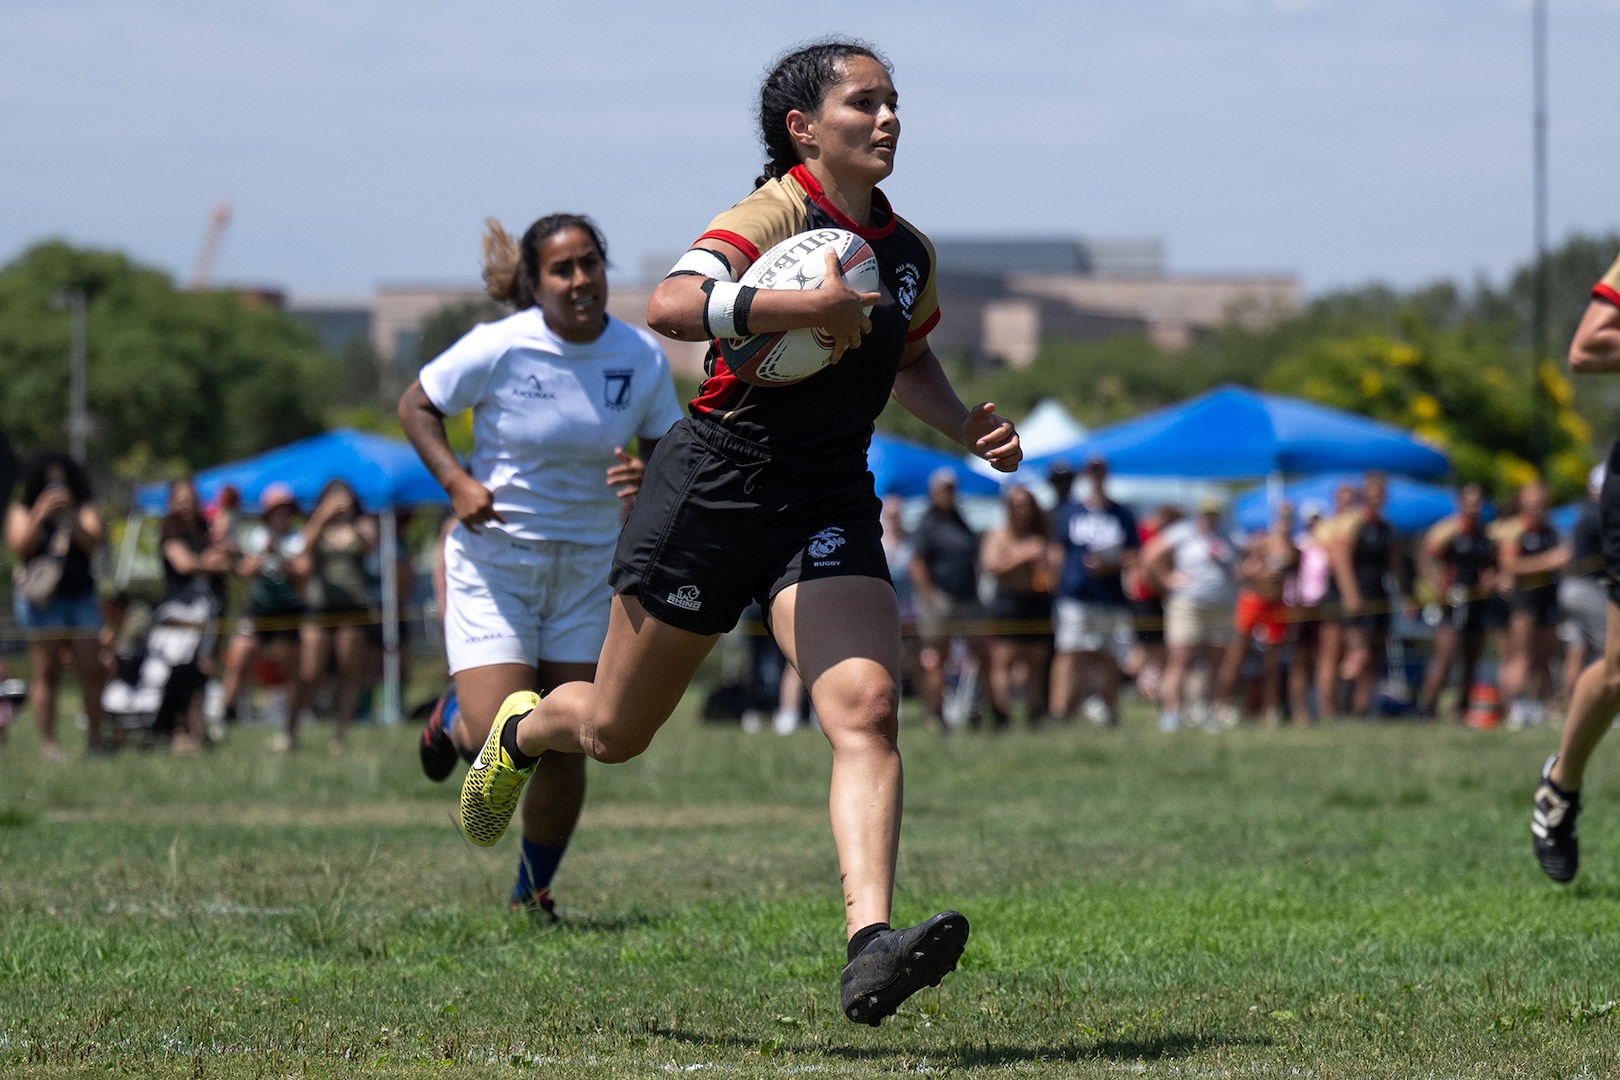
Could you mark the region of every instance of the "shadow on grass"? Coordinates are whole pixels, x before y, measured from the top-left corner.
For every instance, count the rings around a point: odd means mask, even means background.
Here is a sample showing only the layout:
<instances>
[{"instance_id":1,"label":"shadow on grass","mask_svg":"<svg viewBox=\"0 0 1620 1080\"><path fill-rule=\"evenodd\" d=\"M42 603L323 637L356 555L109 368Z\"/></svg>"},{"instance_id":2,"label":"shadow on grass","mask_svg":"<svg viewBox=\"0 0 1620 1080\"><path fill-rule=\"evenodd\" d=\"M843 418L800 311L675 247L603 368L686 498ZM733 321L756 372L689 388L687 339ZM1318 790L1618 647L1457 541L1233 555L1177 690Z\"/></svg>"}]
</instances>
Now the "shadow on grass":
<instances>
[{"instance_id":1,"label":"shadow on grass","mask_svg":"<svg viewBox=\"0 0 1620 1080\"><path fill-rule=\"evenodd\" d=\"M561 919L553 924L549 915L541 914L530 915L531 919L539 929L556 933L585 932L613 934L670 924L670 916L635 911L612 914L597 915L563 910Z\"/></svg>"},{"instance_id":2,"label":"shadow on grass","mask_svg":"<svg viewBox=\"0 0 1620 1080\"><path fill-rule=\"evenodd\" d=\"M1073 1061L1149 1061L1181 1058L1214 1048L1270 1046L1273 1040L1264 1037L1167 1032L1158 1036L1127 1039L1105 1039L1093 1042L1077 1041L1046 1045L998 1045L986 1041L929 1050L926 1055L932 1065L951 1068L993 1068L1011 1065ZM822 1054L854 1061L867 1061L913 1055L917 1052L902 1045L872 1046L800 1046L785 1038L780 1049L801 1054ZM661 1028L649 1033L693 1046L720 1046L747 1049L757 1048L761 1041L733 1035L702 1035L686 1030Z\"/></svg>"}]
</instances>

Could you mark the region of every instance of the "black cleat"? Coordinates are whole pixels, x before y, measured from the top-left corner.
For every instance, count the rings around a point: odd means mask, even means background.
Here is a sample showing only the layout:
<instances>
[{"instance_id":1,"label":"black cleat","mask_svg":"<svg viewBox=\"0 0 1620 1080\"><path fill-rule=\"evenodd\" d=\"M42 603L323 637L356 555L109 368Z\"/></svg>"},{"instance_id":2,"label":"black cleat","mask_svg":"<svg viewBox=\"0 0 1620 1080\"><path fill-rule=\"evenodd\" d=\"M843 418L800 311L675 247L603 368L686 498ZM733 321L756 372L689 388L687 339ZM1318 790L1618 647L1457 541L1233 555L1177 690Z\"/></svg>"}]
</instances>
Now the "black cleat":
<instances>
[{"instance_id":1,"label":"black cleat","mask_svg":"<svg viewBox=\"0 0 1620 1080\"><path fill-rule=\"evenodd\" d=\"M878 1026L883 1018L893 1015L904 1001L924 987L938 986L946 975L955 969L969 937L969 921L959 912L945 911L913 927L888 930L877 935L841 972L841 998L843 1015L855 1022Z\"/></svg>"},{"instance_id":2,"label":"black cleat","mask_svg":"<svg viewBox=\"0 0 1620 1080\"><path fill-rule=\"evenodd\" d=\"M451 680L442 692L424 726L419 746L420 761L425 775L434 782L442 782L453 772L460 753L443 726L447 709L453 710L456 706L455 683Z\"/></svg>"},{"instance_id":3,"label":"black cleat","mask_svg":"<svg viewBox=\"0 0 1620 1080\"><path fill-rule=\"evenodd\" d=\"M1541 781L1535 792L1531 829L1535 854L1542 870L1555 882L1569 883L1577 874L1579 859L1576 824L1580 808L1579 792L1565 792L1550 779L1550 772L1559 755L1555 754L1547 759L1541 772Z\"/></svg>"}]
</instances>

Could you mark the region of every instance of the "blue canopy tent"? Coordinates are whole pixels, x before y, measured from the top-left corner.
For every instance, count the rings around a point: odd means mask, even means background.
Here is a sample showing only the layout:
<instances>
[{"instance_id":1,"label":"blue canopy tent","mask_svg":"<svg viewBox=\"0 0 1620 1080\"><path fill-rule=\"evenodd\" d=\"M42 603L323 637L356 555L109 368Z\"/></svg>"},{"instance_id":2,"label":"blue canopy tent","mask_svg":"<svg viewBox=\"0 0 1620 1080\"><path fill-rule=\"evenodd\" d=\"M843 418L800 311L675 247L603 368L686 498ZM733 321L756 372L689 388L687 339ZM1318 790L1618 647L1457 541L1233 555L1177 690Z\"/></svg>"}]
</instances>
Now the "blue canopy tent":
<instances>
[{"instance_id":1,"label":"blue canopy tent","mask_svg":"<svg viewBox=\"0 0 1620 1080\"><path fill-rule=\"evenodd\" d=\"M1450 489L1397 476L1389 476L1385 515L1401 535L1415 535L1456 510L1456 493ZM1308 501L1317 501L1324 507L1332 507L1334 491L1342 484L1361 487L1362 473L1335 473L1293 481L1282 486L1280 496L1298 509ZM1240 495L1232 505L1233 520L1245 532L1261 531L1269 527L1278 492L1269 485L1263 485Z\"/></svg>"},{"instance_id":2,"label":"blue canopy tent","mask_svg":"<svg viewBox=\"0 0 1620 1080\"><path fill-rule=\"evenodd\" d=\"M390 508L448 502L447 496L421 462L413 448L405 442L377 434L348 429L338 429L307 438L249 458L205 470L195 477L200 500L211 502L225 485L234 486L241 494L245 510L256 512L264 487L277 482L290 486L301 507L309 512L324 485L336 477L350 484L364 508L375 513ZM165 512L168 484L144 485L137 494L137 506L142 512L153 515Z\"/></svg>"},{"instance_id":3,"label":"blue canopy tent","mask_svg":"<svg viewBox=\"0 0 1620 1080\"><path fill-rule=\"evenodd\" d=\"M958 492L963 495L997 496L1001 491L997 480L976 473L961 458L876 431L872 437L868 452L868 465L874 477L876 493L880 496L895 494L906 497L927 495L930 476L940 468L949 468L956 477Z\"/></svg>"},{"instance_id":4,"label":"blue canopy tent","mask_svg":"<svg viewBox=\"0 0 1620 1080\"><path fill-rule=\"evenodd\" d=\"M302 509L310 512L322 488L333 479L342 479L352 487L363 508L381 515L379 552L383 567L393 566L397 549L396 508L432 503L443 504L449 499L409 445L394 438L350 429L336 429L239 461L204 470L195 477L199 498L205 502L215 499L225 485L233 486L241 493L244 510L257 511L263 490L272 483L288 484ZM378 714L382 723L397 723L400 706L400 681L398 628L399 604L395 574L382 574L384 661L383 700ZM136 504L137 512L155 516L166 511L168 484L151 484L139 489ZM121 560L120 579L126 582L139 525L126 531L126 558Z\"/></svg>"},{"instance_id":5,"label":"blue canopy tent","mask_svg":"<svg viewBox=\"0 0 1620 1080\"><path fill-rule=\"evenodd\" d=\"M1450 467L1445 455L1397 427L1321 405L1234 386L1224 386L1176 405L1096 431L1073 447L1024 463L1042 474L1051 460L1062 456L1077 464L1090 457L1103 457L1118 475L1243 479L1286 474L1313 474L1374 468L1397 474L1429 478L1443 477Z\"/></svg>"}]
</instances>

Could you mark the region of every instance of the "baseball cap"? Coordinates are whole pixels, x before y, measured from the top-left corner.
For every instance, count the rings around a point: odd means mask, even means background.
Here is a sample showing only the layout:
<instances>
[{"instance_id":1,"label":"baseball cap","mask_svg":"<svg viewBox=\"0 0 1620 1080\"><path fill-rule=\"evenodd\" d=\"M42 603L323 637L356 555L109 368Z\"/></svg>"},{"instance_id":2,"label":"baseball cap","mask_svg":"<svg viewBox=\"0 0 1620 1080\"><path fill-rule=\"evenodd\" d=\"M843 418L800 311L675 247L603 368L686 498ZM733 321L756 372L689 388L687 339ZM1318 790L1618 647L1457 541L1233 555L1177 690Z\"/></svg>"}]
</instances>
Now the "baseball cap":
<instances>
[{"instance_id":1,"label":"baseball cap","mask_svg":"<svg viewBox=\"0 0 1620 1080\"><path fill-rule=\"evenodd\" d=\"M297 500L290 486L282 482L272 482L261 491L259 501L261 513L267 513L278 506L287 506L297 509Z\"/></svg>"}]
</instances>

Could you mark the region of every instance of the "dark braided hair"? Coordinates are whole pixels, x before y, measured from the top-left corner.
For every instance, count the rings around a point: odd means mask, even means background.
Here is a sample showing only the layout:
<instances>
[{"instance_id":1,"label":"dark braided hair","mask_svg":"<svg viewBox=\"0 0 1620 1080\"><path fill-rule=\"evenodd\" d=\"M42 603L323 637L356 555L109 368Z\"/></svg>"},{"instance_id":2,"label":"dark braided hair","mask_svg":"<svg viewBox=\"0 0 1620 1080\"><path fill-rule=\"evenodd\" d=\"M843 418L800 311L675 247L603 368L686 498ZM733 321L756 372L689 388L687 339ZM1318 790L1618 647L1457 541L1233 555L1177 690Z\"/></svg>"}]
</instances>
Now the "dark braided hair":
<instances>
[{"instance_id":1,"label":"dark braided hair","mask_svg":"<svg viewBox=\"0 0 1620 1080\"><path fill-rule=\"evenodd\" d=\"M758 117L761 136L767 160L754 186L758 188L771 179L785 176L800 160L797 148L786 126L787 113L796 110L811 116L818 111L827 93L843 76L843 62L852 57L867 57L877 62L892 74L890 63L869 45L856 41L829 39L803 46L781 56L775 63L762 84Z\"/></svg>"},{"instance_id":2,"label":"dark braided hair","mask_svg":"<svg viewBox=\"0 0 1620 1080\"><path fill-rule=\"evenodd\" d=\"M584 215L558 213L541 218L532 224L519 242L515 242L495 218L486 218L486 232L483 239L485 292L495 301L513 304L519 311L536 305L535 295L540 274L540 247L545 240L568 228L579 228L589 235L604 263L608 261L605 240L596 225Z\"/></svg>"}]
</instances>

